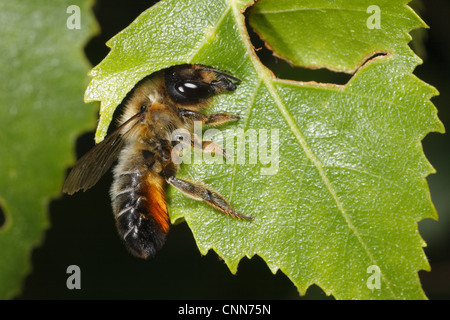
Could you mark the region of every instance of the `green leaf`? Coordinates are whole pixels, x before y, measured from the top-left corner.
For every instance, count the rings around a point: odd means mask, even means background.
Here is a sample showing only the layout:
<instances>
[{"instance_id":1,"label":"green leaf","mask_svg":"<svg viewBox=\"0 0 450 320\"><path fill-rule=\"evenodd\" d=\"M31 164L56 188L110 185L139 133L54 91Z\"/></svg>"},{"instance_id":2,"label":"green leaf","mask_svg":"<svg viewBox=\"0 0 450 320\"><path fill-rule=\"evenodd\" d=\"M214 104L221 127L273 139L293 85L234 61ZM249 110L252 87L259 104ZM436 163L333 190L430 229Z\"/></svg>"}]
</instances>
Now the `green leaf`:
<instances>
[{"instance_id":1,"label":"green leaf","mask_svg":"<svg viewBox=\"0 0 450 320\"><path fill-rule=\"evenodd\" d=\"M373 1L338 1L323 13L322 1L259 1L251 12L253 24L262 27L260 33L264 38L283 39L283 44L270 44L280 55L301 65L312 67L324 66L348 72L359 69L347 85L298 82L276 79L256 57L246 31L243 12L252 1L167 1L161 2L143 13L128 27L108 42L112 52L91 72L93 78L86 92L86 100L101 100L101 116L96 138L103 139L115 108L140 79L158 70L180 63L200 63L224 70L243 80L236 91L216 98L209 112L230 112L242 115L239 123L222 127L213 134L212 140L223 144L234 157L221 164L222 158L184 166L178 176L205 183L225 196L238 211L255 216L253 222L234 220L169 188L171 218L173 222L185 220L191 229L201 252L205 255L211 248L222 257L232 272L236 272L240 259L260 255L274 273L280 270L286 274L303 295L311 284L317 284L327 293L341 299L425 299L417 274L418 270L428 270L429 266L422 248L425 244L417 231L417 222L425 218L437 218L425 179L433 169L422 153L421 140L430 131L443 132L443 128L429 99L438 92L411 74L420 60L407 46L411 29L425 25L402 0L381 2L381 29L367 30L366 20L371 15L363 12ZM378 51L386 53L364 64L366 56ZM297 43L311 43L305 51ZM374 280L378 275L380 286Z\"/></svg>"},{"instance_id":2,"label":"green leaf","mask_svg":"<svg viewBox=\"0 0 450 320\"><path fill-rule=\"evenodd\" d=\"M44 230L50 226L47 214L47 206L50 199L60 194L60 190L67 167L74 159L74 143L77 136L95 123L94 109L83 104L83 92L87 84L88 66L84 58L83 46L92 30L92 22L87 1L79 1L81 29L68 29L67 20L74 12L66 10L72 3L67 1L38 0L40 1L3 1L0 5L0 19L3 25L0 31L2 59L0 78L1 83L0 106L0 201L5 217L5 222L0 228L0 299L9 298L18 293L24 276L30 271L30 255L32 248L41 242Z\"/></svg>"},{"instance_id":3,"label":"green leaf","mask_svg":"<svg viewBox=\"0 0 450 320\"><path fill-rule=\"evenodd\" d=\"M250 20L251 25L275 52L279 56L296 65L312 68L323 68L352 73L368 59L376 53L392 52L397 46L402 46L412 38L404 31L426 26L408 6L402 4L410 1L397 1L383 0L374 2L362 1L335 1L321 0L297 1L293 0L267 1L258 1L251 11ZM375 28L378 20L380 28Z\"/></svg>"}]
</instances>

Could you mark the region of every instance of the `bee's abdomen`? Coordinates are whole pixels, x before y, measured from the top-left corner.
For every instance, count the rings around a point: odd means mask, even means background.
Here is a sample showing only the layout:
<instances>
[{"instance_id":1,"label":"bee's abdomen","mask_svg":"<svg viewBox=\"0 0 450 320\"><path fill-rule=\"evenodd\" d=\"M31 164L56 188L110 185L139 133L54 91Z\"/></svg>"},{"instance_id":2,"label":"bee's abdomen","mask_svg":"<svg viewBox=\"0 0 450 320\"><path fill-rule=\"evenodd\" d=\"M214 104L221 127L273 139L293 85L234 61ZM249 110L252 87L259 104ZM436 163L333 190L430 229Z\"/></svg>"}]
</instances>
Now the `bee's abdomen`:
<instances>
[{"instance_id":1,"label":"bee's abdomen","mask_svg":"<svg viewBox=\"0 0 450 320\"><path fill-rule=\"evenodd\" d=\"M111 194L114 214L119 235L121 236L130 252L136 256L146 259L154 256L156 252L163 246L169 227L169 222L164 191L165 182L159 175L151 171L147 170L141 171L137 170L123 173L116 172Z\"/></svg>"}]
</instances>

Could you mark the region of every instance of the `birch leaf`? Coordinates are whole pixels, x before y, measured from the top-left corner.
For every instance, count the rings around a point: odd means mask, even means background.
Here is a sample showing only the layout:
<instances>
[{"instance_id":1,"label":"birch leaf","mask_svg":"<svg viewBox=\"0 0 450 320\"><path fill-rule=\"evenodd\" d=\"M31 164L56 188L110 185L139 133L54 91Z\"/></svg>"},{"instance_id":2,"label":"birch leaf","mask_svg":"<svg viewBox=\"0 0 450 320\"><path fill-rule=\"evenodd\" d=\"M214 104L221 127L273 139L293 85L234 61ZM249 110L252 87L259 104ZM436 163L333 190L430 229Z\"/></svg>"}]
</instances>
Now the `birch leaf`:
<instances>
[{"instance_id":1,"label":"birch leaf","mask_svg":"<svg viewBox=\"0 0 450 320\"><path fill-rule=\"evenodd\" d=\"M86 92L86 100L101 100L101 115L97 135L98 142L103 139L116 107L139 80L152 73L176 64L188 63L209 65L228 72L243 80L235 93L217 96L209 112L230 112L241 115L241 122L204 132L203 136L222 144L233 157L225 162L222 158L204 159L199 163L185 164L178 176L203 182L226 197L239 212L253 215L254 222L234 220L219 213L205 204L188 198L169 187L171 218L173 222L186 221L190 227L200 250L205 255L211 248L221 256L232 272L236 272L240 259L260 255L274 273L281 269L304 295L310 285L317 284L327 293L339 299L425 299L417 273L430 268L422 248L425 244L417 231L417 222L425 218L437 218L425 178L433 169L423 154L421 140L429 131L443 132L443 128L429 99L437 94L436 90L415 77L412 72L421 61L408 47L409 33L413 28L425 27L424 22L401 0L380 2L381 29L368 29L367 19L372 15L366 11L373 1L335 1L333 7L323 8L324 1L258 1L250 13L250 22L276 53L295 64L314 68L320 67L356 73L346 85L290 81L276 78L257 58L248 37L243 12L253 1L166 0L160 2L140 15L132 24L108 42L112 52L91 72L93 78ZM367 60L375 52L384 52L381 56Z\"/></svg>"},{"instance_id":2,"label":"birch leaf","mask_svg":"<svg viewBox=\"0 0 450 320\"><path fill-rule=\"evenodd\" d=\"M46 208L51 198L59 195L61 187L67 167L74 158L74 147L76 136L94 125L94 109L83 104L83 92L87 82L88 63L84 57L82 48L92 30L92 21L87 1L79 1L75 7L68 1L37 0L39 1L1 1L0 6L0 19L2 26L0 33L1 68L0 121L0 203L5 222L0 226L0 299L10 298L19 293L23 279L31 269L30 261L32 249L42 241L44 231L50 226Z\"/></svg>"}]
</instances>

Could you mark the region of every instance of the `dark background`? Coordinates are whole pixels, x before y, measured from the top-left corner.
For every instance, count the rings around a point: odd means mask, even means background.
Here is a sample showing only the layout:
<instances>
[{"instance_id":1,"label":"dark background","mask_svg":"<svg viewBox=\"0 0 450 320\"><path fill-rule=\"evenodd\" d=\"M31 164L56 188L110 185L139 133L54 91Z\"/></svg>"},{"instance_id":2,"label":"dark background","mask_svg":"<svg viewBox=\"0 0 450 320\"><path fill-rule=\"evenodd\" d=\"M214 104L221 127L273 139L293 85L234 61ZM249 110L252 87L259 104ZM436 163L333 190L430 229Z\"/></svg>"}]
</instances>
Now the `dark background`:
<instances>
[{"instance_id":1,"label":"dark background","mask_svg":"<svg viewBox=\"0 0 450 320\"><path fill-rule=\"evenodd\" d=\"M165 246L150 262L137 259L128 254L116 233L108 192L112 180L109 173L89 192L60 197L49 204L51 225L41 246L33 251L32 257L33 271L26 279L22 293L17 299L300 299L329 299L319 288L312 285L304 297L299 297L297 289L283 273L272 274L262 259L256 256L249 260L245 258L241 261L236 275L232 275L225 265L212 250L205 256L201 255L185 222L172 227ZM432 197L441 221L426 220L419 223L419 229L428 246L425 250L433 271L419 273L425 292L430 299L450 299L450 145L449 136L433 133L423 139L424 152L439 174L428 176ZM425 62L414 71L420 79L438 88L441 94L431 99L438 109L440 118L446 127L450 127L450 114L448 106L450 99L450 30L449 26L450 2L446 0L427 0L420 12L422 17L430 27L424 35L425 53L419 52ZM92 38L85 48L86 55L93 66L97 64L109 53L105 42L126 26L156 1L144 1L102 0L95 3L94 10L102 33ZM351 77L322 70L309 71L297 68L295 79L345 83ZM271 66L276 63L280 69L279 77L294 78L288 73L294 71L287 64L272 57L266 49L257 51L265 65ZM81 290L67 290L67 267L73 264L81 267ZM89 132L80 137L77 143L77 157L88 151L93 145L94 132ZM264 47L258 38L252 35L255 47Z\"/></svg>"}]
</instances>

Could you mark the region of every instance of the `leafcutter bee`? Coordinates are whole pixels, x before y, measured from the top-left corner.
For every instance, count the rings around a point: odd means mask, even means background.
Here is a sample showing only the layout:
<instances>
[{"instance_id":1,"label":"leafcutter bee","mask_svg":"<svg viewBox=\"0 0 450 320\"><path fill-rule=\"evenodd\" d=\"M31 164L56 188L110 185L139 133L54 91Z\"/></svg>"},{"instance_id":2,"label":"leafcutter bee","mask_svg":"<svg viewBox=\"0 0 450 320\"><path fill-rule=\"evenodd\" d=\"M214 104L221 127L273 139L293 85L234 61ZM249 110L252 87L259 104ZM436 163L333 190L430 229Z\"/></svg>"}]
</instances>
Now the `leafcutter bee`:
<instances>
[{"instance_id":1,"label":"leafcutter bee","mask_svg":"<svg viewBox=\"0 0 450 320\"><path fill-rule=\"evenodd\" d=\"M203 114L213 96L221 92L234 91L241 80L222 71L205 66L185 64L162 70L144 79L134 88L125 104L125 108L117 129L96 145L77 162L69 174L63 186L63 192L70 194L91 188L108 170L117 158L118 162L113 171L114 180L110 193L118 232L128 249L133 255L146 259L152 257L163 245L170 225L166 200L165 189L169 184L188 196L197 200L201 200L218 210L234 218L252 220L251 216L244 215L238 212L219 194L198 183L186 181L175 177L180 165L173 158L174 149L180 142L173 139L173 133L178 129L184 129L190 136L193 146L200 148L204 153L211 149L225 156L225 151L213 142L207 141L193 142L199 139L193 132L194 121L203 124L216 125L239 120L239 116L227 113Z\"/></svg>"}]
</instances>

